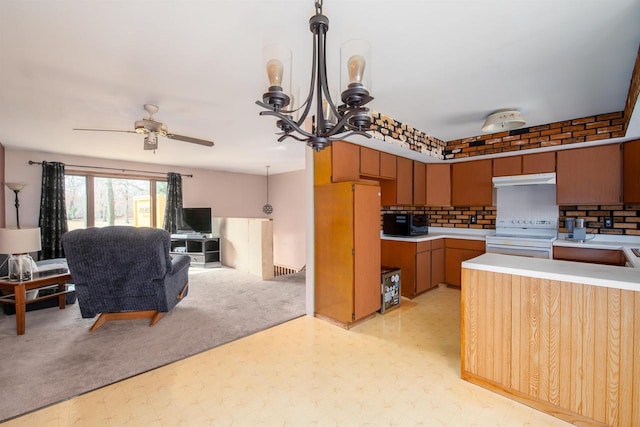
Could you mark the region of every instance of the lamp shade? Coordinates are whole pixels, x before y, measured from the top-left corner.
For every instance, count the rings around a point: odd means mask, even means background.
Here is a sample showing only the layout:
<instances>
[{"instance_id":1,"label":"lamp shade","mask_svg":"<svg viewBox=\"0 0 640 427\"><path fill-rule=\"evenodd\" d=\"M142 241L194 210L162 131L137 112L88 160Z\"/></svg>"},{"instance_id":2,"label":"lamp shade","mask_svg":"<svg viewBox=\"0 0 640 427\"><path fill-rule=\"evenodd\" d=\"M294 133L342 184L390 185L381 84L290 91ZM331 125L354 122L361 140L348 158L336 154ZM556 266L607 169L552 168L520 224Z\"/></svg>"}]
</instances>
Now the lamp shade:
<instances>
[{"instance_id":1,"label":"lamp shade","mask_svg":"<svg viewBox=\"0 0 640 427\"><path fill-rule=\"evenodd\" d=\"M18 192L22 190L27 184L25 183L5 183L6 186L13 191L17 191Z\"/></svg>"},{"instance_id":2,"label":"lamp shade","mask_svg":"<svg viewBox=\"0 0 640 427\"><path fill-rule=\"evenodd\" d=\"M482 128L482 132L492 133L501 132L519 128L525 125L526 123L521 113L515 110L499 110L489 115L486 119Z\"/></svg>"},{"instance_id":3,"label":"lamp shade","mask_svg":"<svg viewBox=\"0 0 640 427\"><path fill-rule=\"evenodd\" d=\"M0 228L0 254L20 254L39 251L41 248L40 227L35 228L23 228L19 229L7 228Z\"/></svg>"}]
</instances>

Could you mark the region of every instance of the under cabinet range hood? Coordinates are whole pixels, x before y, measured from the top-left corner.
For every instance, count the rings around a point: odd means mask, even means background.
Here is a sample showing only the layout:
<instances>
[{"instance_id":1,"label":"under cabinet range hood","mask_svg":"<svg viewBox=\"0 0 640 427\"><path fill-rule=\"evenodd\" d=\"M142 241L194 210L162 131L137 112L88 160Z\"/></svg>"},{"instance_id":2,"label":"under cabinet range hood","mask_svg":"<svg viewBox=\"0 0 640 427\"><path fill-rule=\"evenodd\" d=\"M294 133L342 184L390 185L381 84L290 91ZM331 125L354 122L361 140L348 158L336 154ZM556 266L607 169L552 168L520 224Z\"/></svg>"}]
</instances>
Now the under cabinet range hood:
<instances>
[{"instance_id":1,"label":"under cabinet range hood","mask_svg":"<svg viewBox=\"0 0 640 427\"><path fill-rule=\"evenodd\" d=\"M507 176L493 177L492 182L494 188L525 185L556 184L556 173L540 173L538 174L533 174L519 175Z\"/></svg>"}]
</instances>

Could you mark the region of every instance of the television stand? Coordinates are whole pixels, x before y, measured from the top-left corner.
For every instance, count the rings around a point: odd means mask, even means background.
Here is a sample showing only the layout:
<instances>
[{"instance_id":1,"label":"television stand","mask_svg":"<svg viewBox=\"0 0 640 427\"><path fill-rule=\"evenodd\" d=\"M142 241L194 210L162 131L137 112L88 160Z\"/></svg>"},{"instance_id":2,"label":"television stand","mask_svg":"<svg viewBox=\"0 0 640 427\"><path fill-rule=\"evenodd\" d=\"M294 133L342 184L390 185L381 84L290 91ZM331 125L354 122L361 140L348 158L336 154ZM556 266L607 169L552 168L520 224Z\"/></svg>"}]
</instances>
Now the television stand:
<instances>
[{"instance_id":1,"label":"television stand","mask_svg":"<svg viewBox=\"0 0 640 427\"><path fill-rule=\"evenodd\" d=\"M221 267L220 246L220 241L219 237L211 237L206 235L196 234L171 234L170 255L188 255L191 259L191 266L202 268Z\"/></svg>"}]
</instances>

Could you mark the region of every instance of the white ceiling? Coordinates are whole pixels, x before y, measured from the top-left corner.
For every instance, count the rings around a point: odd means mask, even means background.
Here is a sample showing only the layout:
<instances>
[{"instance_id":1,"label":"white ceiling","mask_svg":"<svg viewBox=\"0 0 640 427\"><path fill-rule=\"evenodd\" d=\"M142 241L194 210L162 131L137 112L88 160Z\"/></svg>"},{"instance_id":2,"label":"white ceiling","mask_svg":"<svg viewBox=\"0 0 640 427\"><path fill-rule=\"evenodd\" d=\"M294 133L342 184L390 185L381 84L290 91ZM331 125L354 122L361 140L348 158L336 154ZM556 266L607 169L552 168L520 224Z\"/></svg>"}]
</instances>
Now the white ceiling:
<instances>
[{"instance_id":1,"label":"white ceiling","mask_svg":"<svg viewBox=\"0 0 640 427\"><path fill-rule=\"evenodd\" d=\"M262 61L262 48L272 43L291 47L293 58L293 80L304 90L308 85L311 63L311 36L307 22L313 11L313 0L128 1L2 0L0 4L0 142L7 147L239 172L264 174L266 164L274 174L304 168L304 144L290 140L278 144L273 118L259 117L260 108L253 103L264 93L267 83ZM500 108L520 109L528 126L623 110L640 39L640 0L325 0L324 11L331 21L328 37L329 85L339 91L339 50L342 42L356 38L368 39L372 47L372 108L446 141L479 134L485 116ZM72 131L77 127L131 130L134 121L146 116L142 104L151 102L161 107L155 118L168 126L170 132L215 141L215 147L209 148L161 138L157 152L143 151L141 135Z\"/></svg>"}]
</instances>

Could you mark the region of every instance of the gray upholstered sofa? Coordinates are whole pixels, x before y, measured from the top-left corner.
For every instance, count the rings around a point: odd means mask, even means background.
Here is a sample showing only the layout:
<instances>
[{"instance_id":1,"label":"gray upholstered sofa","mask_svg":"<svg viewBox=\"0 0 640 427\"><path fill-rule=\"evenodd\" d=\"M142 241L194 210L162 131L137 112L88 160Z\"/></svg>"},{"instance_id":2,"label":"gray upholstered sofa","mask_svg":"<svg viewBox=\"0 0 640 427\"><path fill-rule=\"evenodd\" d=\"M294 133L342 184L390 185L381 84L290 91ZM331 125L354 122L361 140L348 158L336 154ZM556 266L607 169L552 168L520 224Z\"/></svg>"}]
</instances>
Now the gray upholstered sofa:
<instances>
[{"instance_id":1,"label":"gray upholstered sofa","mask_svg":"<svg viewBox=\"0 0 640 427\"><path fill-rule=\"evenodd\" d=\"M151 228L139 228L127 226L110 226L101 228L91 228L71 231L63 235L62 242L69 269L75 288L82 317L90 318L100 313L101 315L91 328L92 331L108 320L148 317L152 318L150 326L154 325L165 313L169 311L187 294L189 257L182 254L171 259L169 254L170 242L170 234L164 230Z\"/></svg>"}]
</instances>

